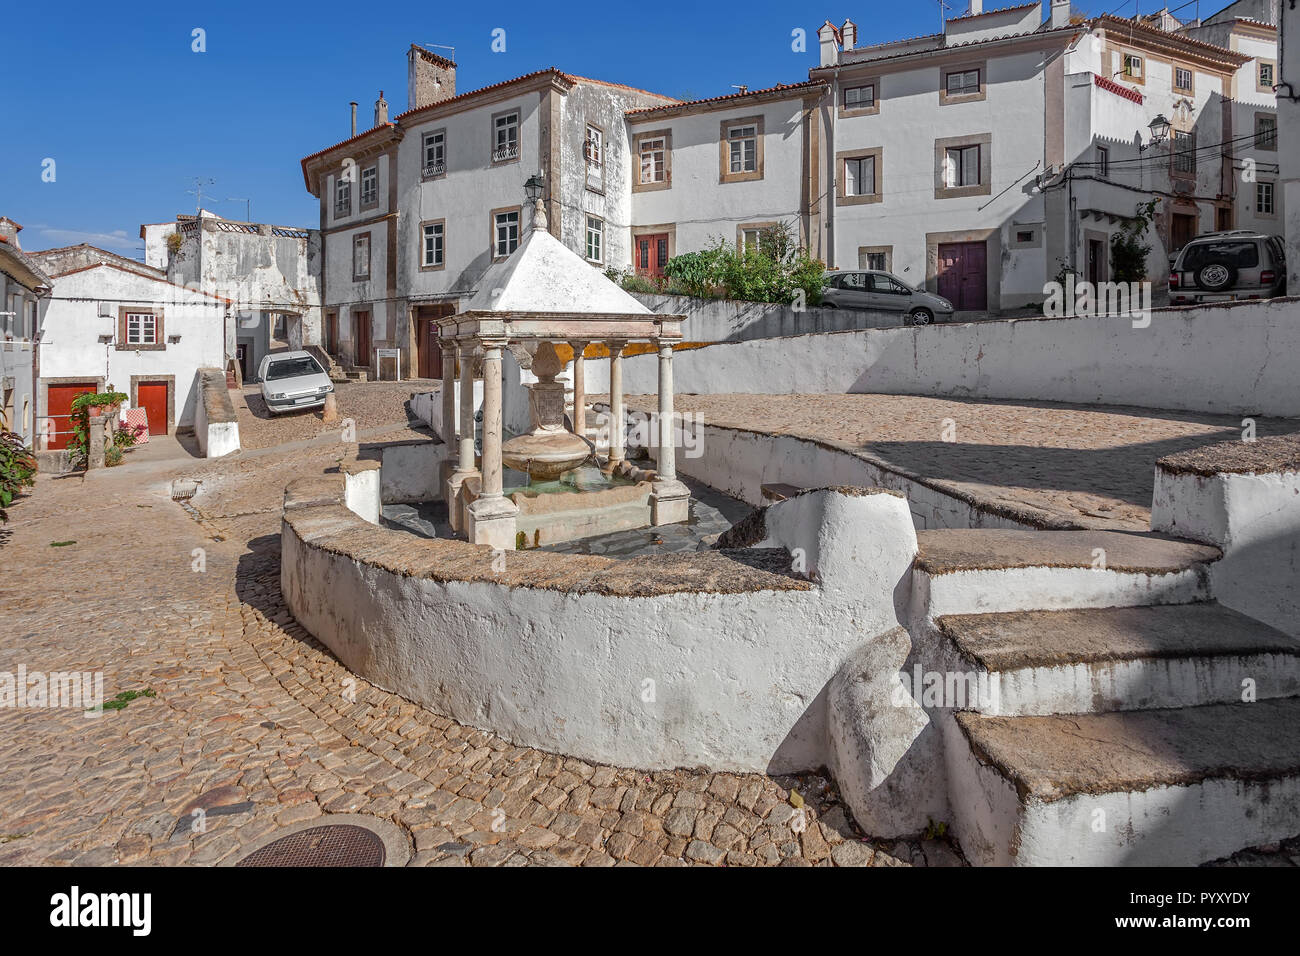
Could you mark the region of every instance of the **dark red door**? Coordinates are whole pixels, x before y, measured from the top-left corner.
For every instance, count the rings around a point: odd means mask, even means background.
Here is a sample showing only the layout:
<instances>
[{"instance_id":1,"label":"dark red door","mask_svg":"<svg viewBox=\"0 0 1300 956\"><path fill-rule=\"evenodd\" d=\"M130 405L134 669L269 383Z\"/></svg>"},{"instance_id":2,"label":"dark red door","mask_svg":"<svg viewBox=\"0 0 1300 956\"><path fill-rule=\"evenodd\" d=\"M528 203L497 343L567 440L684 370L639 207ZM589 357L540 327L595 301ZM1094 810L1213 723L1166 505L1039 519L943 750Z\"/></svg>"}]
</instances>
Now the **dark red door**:
<instances>
[{"instance_id":1,"label":"dark red door","mask_svg":"<svg viewBox=\"0 0 1300 956\"><path fill-rule=\"evenodd\" d=\"M938 246L938 294L947 299L960 311L982 311L987 309L987 255L985 243L981 242L942 244Z\"/></svg>"},{"instance_id":2,"label":"dark red door","mask_svg":"<svg viewBox=\"0 0 1300 956\"><path fill-rule=\"evenodd\" d=\"M359 311L354 314L354 342L356 353L354 361L358 366L369 367L371 360L371 313L367 311Z\"/></svg>"},{"instance_id":3,"label":"dark red door","mask_svg":"<svg viewBox=\"0 0 1300 956\"><path fill-rule=\"evenodd\" d=\"M653 278L662 277L668 260L668 234L663 234L637 236L636 244L636 274Z\"/></svg>"},{"instance_id":4,"label":"dark red door","mask_svg":"<svg viewBox=\"0 0 1300 956\"><path fill-rule=\"evenodd\" d=\"M48 386L47 413L52 423L48 449L66 449L72 436L71 409L73 400L77 395L97 392L97 385L93 383Z\"/></svg>"},{"instance_id":5,"label":"dark red door","mask_svg":"<svg viewBox=\"0 0 1300 956\"><path fill-rule=\"evenodd\" d=\"M150 436L168 434L168 382L140 382L137 386L137 407L145 408Z\"/></svg>"}]
</instances>

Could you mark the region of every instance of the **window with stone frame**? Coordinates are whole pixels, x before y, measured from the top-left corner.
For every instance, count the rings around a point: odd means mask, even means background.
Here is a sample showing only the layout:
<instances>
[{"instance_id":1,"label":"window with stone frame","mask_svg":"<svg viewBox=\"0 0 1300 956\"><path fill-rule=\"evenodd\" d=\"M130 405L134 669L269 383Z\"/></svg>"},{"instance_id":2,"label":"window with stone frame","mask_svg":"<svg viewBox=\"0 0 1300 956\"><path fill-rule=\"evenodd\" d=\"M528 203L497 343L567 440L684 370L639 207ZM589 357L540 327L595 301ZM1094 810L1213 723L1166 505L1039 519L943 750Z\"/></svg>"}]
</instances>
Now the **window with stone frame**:
<instances>
[{"instance_id":1,"label":"window with stone frame","mask_svg":"<svg viewBox=\"0 0 1300 956\"><path fill-rule=\"evenodd\" d=\"M640 146L640 183L644 184L665 182L666 173L666 159L667 151L666 138L661 136L642 140Z\"/></svg>"},{"instance_id":2,"label":"window with stone frame","mask_svg":"<svg viewBox=\"0 0 1300 956\"><path fill-rule=\"evenodd\" d=\"M369 280L371 273L371 238L369 233L353 236L353 281Z\"/></svg>"},{"instance_id":3,"label":"window with stone frame","mask_svg":"<svg viewBox=\"0 0 1300 956\"><path fill-rule=\"evenodd\" d=\"M844 168L846 196L866 196L875 195L877 191L876 180L876 156L867 156L846 158Z\"/></svg>"},{"instance_id":4,"label":"window with stone frame","mask_svg":"<svg viewBox=\"0 0 1300 956\"><path fill-rule=\"evenodd\" d=\"M977 69L950 72L945 75L945 87L948 96L965 96L979 93L981 88L981 71Z\"/></svg>"},{"instance_id":5,"label":"window with stone frame","mask_svg":"<svg viewBox=\"0 0 1300 956\"><path fill-rule=\"evenodd\" d=\"M362 170L361 177L361 202L362 208L378 205L378 166L371 166Z\"/></svg>"},{"instance_id":6,"label":"window with stone frame","mask_svg":"<svg viewBox=\"0 0 1300 956\"><path fill-rule=\"evenodd\" d=\"M598 127L588 124L586 128L584 143L584 156L586 171L586 187L598 191L604 188L604 135L602 130Z\"/></svg>"},{"instance_id":7,"label":"window with stone frame","mask_svg":"<svg viewBox=\"0 0 1300 956\"><path fill-rule=\"evenodd\" d=\"M1256 212L1261 215L1275 215L1275 184L1271 182L1256 182Z\"/></svg>"},{"instance_id":8,"label":"window with stone frame","mask_svg":"<svg viewBox=\"0 0 1300 956\"><path fill-rule=\"evenodd\" d=\"M148 311L127 311L126 316L126 344L131 345L158 345L156 320L153 313Z\"/></svg>"},{"instance_id":9,"label":"window with stone frame","mask_svg":"<svg viewBox=\"0 0 1300 956\"><path fill-rule=\"evenodd\" d=\"M515 110L497 115L493 118L493 144L492 161L496 163L513 161L519 159L519 136L520 114Z\"/></svg>"},{"instance_id":10,"label":"window with stone frame","mask_svg":"<svg viewBox=\"0 0 1300 956\"><path fill-rule=\"evenodd\" d=\"M1266 150L1277 150L1277 119L1274 115L1256 115L1254 143L1256 148Z\"/></svg>"},{"instance_id":11,"label":"window with stone frame","mask_svg":"<svg viewBox=\"0 0 1300 956\"><path fill-rule=\"evenodd\" d=\"M758 168L758 133L756 125L749 124L729 127L727 133L729 173L734 174L756 172Z\"/></svg>"},{"instance_id":12,"label":"window with stone frame","mask_svg":"<svg viewBox=\"0 0 1300 956\"><path fill-rule=\"evenodd\" d=\"M981 171L982 147L979 143L972 145L950 147L946 150L944 180L947 187L952 188L981 185Z\"/></svg>"},{"instance_id":13,"label":"window with stone frame","mask_svg":"<svg viewBox=\"0 0 1300 956\"><path fill-rule=\"evenodd\" d=\"M421 266L427 268L436 268L444 265L445 257L445 220L439 220L434 222L423 223L421 231L422 235L421 250Z\"/></svg>"},{"instance_id":14,"label":"window with stone frame","mask_svg":"<svg viewBox=\"0 0 1300 956\"><path fill-rule=\"evenodd\" d=\"M843 92L843 107L847 110L869 109L875 107L875 84L867 84L859 86L845 88Z\"/></svg>"},{"instance_id":15,"label":"window with stone frame","mask_svg":"<svg viewBox=\"0 0 1300 956\"><path fill-rule=\"evenodd\" d=\"M604 263L604 221L594 216L586 216L586 257L588 261L595 263Z\"/></svg>"},{"instance_id":16,"label":"window with stone frame","mask_svg":"<svg viewBox=\"0 0 1300 956\"><path fill-rule=\"evenodd\" d=\"M345 171L336 182L335 189L335 217L347 216L351 214L351 183Z\"/></svg>"},{"instance_id":17,"label":"window with stone frame","mask_svg":"<svg viewBox=\"0 0 1300 956\"><path fill-rule=\"evenodd\" d=\"M520 218L520 210L514 209L496 213L494 217L494 257L499 259L508 257L517 249L519 242Z\"/></svg>"},{"instance_id":18,"label":"window with stone frame","mask_svg":"<svg viewBox=\"0 0 1300 956\"><path fill-rule=\"evenodd\" d=\"M444 175L446 171L446 132L444 128L424 133L422 140L422 178L433 178Z\"/></svg>"}]
</instances>

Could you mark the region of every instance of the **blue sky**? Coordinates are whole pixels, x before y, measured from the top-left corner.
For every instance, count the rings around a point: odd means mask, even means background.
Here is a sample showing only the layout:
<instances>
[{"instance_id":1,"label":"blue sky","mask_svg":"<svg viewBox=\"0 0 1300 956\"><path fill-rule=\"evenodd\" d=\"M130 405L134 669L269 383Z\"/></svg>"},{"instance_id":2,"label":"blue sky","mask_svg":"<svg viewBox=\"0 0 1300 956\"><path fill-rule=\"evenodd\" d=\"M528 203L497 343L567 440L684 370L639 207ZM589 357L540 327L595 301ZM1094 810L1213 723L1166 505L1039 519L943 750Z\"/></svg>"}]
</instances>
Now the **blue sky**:
<instances>
[{"instance_id":1,"label":"blue sky","mask_svg":"<svg viewBox=\"0 0 1300 956\"><path fill-rule=\"evenodd\" d=\"M461 92L548 66L678 96L704 97L729 93L733 83L754 88L804 79L817 57L815 29L825 18L856 20L862 44L933 32L939 26L938 0L752 1L741 6L672 0L655 4L576 5L506 0L491 2L365 4L260 2L94 4L80 0L60 5L12 3L5 13L7 74L0 86L0 213L24 224L23 246L35 250L85 241L129 255L138 254L138 226L195 210L194 178L202 178L205 206L227 217L243 219L248 198L254 220L314 227L318 208L303 186L298 160L349 135L348 101L359 101L359 126L369 126L377 90L384 89L393 116L405 107L405 51L410 43L454 45ZM792 52L791 32L807 30L807 53ZM1092 13L1116 11L1119 1L1077 4ZM492 30L505 29L506 52L491 52ZM195 27L206 32L206 53L191 51ZM43 163L54 159L54 182L42 181ZM1204 0L1203 16L1228 1ZM1163 4L1140 0L1142 13ZM969 0L950 0L960 14ZM1131 0L1118 11L1131 16ZM989 0L988 8L1012 3Z\"/></svg>"}]
</instances>

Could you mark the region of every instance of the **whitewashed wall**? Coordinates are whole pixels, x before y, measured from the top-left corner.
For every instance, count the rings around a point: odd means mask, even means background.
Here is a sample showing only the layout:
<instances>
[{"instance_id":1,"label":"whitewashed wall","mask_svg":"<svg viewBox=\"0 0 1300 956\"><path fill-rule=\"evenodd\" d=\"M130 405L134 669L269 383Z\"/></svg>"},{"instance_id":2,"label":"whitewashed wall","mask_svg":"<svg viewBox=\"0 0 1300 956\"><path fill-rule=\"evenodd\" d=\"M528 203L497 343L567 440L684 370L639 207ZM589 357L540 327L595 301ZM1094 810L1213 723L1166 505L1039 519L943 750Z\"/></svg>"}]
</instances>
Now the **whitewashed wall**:
<instances>
[{"instance_id":1,"label":"whitewashed wall","mask_svg":"<svg viewBox=\"0 0 1300 956\"><path fill-rule=\"evenodd\" d=\"M1149 328L1135 329L1129 317L1006 320L912 328L869 330L724 344L677 352L673 358L677 393L886 393L1131 405L1237 414L1300 415L1300 396L1294 364L1282 357L1300 353L1300 300L1296 298L1204 308L1155 310ZM657 357L650 355L625 358L625 393L650 394L657 390ZM608 360L588 360L588 393L595 394L608 389Z\"/></svg>"}]
</instances>

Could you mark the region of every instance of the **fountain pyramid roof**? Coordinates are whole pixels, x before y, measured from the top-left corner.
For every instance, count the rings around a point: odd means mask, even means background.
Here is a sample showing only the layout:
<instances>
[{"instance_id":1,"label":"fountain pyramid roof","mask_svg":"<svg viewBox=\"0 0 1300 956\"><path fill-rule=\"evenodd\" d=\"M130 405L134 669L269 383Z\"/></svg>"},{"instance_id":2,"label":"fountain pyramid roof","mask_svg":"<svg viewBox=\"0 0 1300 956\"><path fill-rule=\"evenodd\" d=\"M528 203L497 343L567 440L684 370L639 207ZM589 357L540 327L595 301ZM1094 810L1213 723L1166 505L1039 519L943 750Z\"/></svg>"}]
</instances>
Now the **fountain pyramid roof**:
<instances>
[{"instance_id":1,"label":"fountain pyramid roof","mask_svg":"<svg viewBox=\"0 0 1300 956\"><path fill-rule=\"evenodd\" d=\"M544 213L538 208L531 230L510 257L494 264L483 274L478 290L459 314L437 320L443 337L505 338L511 341L585 339L593 340L680 339L683 316L655 313L608 278L602 272L548 232Z\"/></svg>"}]
</instances>

